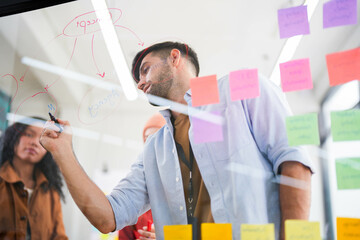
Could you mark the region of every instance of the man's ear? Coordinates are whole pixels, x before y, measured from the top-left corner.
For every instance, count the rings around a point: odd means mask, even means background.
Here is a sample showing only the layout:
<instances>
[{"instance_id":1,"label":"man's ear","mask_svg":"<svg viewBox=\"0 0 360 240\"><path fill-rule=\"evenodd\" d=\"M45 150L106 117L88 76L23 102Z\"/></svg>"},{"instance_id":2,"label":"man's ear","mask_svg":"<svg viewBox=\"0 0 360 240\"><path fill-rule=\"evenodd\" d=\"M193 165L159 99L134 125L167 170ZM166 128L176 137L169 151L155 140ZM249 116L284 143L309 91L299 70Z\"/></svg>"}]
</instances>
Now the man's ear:
<instances>
[{"instance_id":1,"label":"man's ear","mask_svg":"<svg viewBox=\"0 0 360 240\"><path fill-rule=\"evenodd\" d=\"M174 67L178 67L180 65L181 59L181 52L177 49L172 49L170 53L170 59L171 63Z\"/></svg>"}]
</instances>

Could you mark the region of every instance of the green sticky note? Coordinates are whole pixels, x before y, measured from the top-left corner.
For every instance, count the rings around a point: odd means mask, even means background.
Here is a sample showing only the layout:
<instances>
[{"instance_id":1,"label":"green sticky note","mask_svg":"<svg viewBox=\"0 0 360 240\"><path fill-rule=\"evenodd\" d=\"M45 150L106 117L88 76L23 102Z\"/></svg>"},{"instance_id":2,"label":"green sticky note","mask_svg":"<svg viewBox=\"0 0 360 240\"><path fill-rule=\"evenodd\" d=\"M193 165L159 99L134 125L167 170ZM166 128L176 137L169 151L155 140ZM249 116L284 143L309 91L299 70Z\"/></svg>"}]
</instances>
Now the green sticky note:
<instances>
[{"instance_id":1,"label":"green sticky note","mask_svg":"<svg viewBox=\"0 0 360 240\"><path fill-rule=\"evenodd\" d=\"M321 240L320 229L320 223L318 222L311 222L304 220L286 220L285 223L285 240Z\"/></svg>"},{"instance_id":2,"label":"green sticky note","mask_svg":"<svg viewBox=\"0 0 360 240\"><path fill-rule=\"evenodd\" d=\"M320 145L318 126L318 119L316 113L312 113L308 114L288 117L286 119L286 127L289 145L291 146L306 145Z\"/></svg>"},{"instance_id":3,"label":"green sticky note","mask_svg":"<svg viewBox=\"0 0 360 240\"><path fill-rule=\"evenodd\" d=\"M241 227L241 239L244 240L252 240L256 239L257 240L275 240L275 235L274 224L242 224Z\"/></svg>"},{"instance_id":4,"label":"green sticky note","mask_svg":"<svg viewBox=\"0 0 360 240\"><path fill-rule=\"evenodd\" d=\"M345 158L341 159L336 159L336 167L337 185L339 190L342 189L360 189L360 158Z\"/></svg>"},{"instance_id":5,"label":"green sticky note","mask_svg":"<svg viewBox=\"0 0 360 240\"><path fill-rule=\"evenodd\" d=\"M343 111L331 112L331 129L333 140L334 141L347 141L360 140L360 110L346 110L348 111Z\"/></svg>"}]
</instances>

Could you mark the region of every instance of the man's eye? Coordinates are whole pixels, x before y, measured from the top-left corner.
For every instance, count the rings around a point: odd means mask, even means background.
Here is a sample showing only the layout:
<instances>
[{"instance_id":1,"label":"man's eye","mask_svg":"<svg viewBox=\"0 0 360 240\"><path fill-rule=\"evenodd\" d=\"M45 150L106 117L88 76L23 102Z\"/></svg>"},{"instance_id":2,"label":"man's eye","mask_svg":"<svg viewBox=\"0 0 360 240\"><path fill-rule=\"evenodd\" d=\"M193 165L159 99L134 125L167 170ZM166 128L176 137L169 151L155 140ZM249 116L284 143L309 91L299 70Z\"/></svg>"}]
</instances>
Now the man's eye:
<instances>
[{"instance_id":1,"label":"man's eye","mask_svg":"<svg viewBox=\"0 0 360 240\"><path fill-rule=\"evenodd\" d=\"M148 72L149 68L150 67L146 67L145 69L144 67L143 74L146 74Z\"/></svg>"}]
</instances>

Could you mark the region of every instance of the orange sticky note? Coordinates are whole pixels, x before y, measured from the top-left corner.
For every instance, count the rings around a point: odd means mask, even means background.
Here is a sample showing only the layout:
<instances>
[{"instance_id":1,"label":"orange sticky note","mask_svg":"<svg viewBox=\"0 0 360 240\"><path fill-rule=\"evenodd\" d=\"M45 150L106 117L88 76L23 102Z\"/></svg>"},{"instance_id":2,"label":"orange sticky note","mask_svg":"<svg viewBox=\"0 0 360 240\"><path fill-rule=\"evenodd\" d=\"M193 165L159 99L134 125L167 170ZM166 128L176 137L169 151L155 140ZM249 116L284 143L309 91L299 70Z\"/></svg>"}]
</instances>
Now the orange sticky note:
<instances>
[{"instance_id":1,"label":"orange sticky note","mask_svg":"<svg viewBox=\"0 0 360 240\"><path fill-rule=\"evenodd\" d=\"M211 104L215 104L220 102L219 97L219 93L218 88L217 79L216 75L212 75L208 76L193 78L190 81L190 85L192 97L192 106L195 106L193 107Z\"/></svg>"},{"instance_id":2,"label":"orange sticky note","mask_svg":"<svg viewBox=\"0 0 360 240\"><path fill-rule=\"evenodd\" d=\"M360 238L360 219L358 218L337 218L337 240L359 240Z\"/></svg>"},{"instance_id":3,"label":"orange sticky note","mask_svg":"<svg viewBox=\"0 0 360 240\"><path fill-rule=\"evenodd\" d=\"M330 86L333 86L345 83L354 80L360 80L360 48L356 48L351 50L330 54L329 53L326 57L328 72L329 76Z\"/></svg>"},{"instance_id":4,"label":"orange sticky note","mask_svg":"<svg viewBox=\"0 0 360 240\"><path fill-rule=\"evenodd\" d=\"M232 228L231 224L227 223L228 224L207 223L202 223L201 226L201 240L219 240L217 239L226 240L232 240Z\"/></svg>"},{"instance_id":5,"label":"orange sticky note","mask_svg":"<svg viewBox=\"0 0 360 240\"><path fill-rule=\"evenodd\" d=\"M171 225L165 226L163 227L164 233L164 240L192 240L192 225L188 224L190 225Z\"/></svg>"}]
</instances>

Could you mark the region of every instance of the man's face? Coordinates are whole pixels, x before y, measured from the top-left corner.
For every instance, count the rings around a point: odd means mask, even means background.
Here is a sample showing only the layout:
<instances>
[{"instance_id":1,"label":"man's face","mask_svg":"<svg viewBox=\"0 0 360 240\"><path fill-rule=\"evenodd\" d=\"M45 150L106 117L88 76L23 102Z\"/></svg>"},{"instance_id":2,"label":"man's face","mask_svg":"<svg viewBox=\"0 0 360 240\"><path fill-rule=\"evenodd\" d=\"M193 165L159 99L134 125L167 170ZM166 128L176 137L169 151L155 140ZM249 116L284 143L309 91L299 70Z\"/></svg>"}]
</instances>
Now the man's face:
<instances>
[{"instance_id":1,"label":"man's face","mask_svg":"<svg viewBox=\"0 0 360 240\"><path fill-rule=\"evenodd\" d=\"M140 80L137 86L145 93L168 99L169 92L173 84L173 74L169 65L166 60L162 59L158 56L157 56L152 53L147 54L142 61L140 68Z\"/></svg>"}]
</instances>

